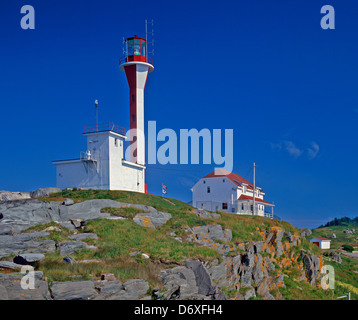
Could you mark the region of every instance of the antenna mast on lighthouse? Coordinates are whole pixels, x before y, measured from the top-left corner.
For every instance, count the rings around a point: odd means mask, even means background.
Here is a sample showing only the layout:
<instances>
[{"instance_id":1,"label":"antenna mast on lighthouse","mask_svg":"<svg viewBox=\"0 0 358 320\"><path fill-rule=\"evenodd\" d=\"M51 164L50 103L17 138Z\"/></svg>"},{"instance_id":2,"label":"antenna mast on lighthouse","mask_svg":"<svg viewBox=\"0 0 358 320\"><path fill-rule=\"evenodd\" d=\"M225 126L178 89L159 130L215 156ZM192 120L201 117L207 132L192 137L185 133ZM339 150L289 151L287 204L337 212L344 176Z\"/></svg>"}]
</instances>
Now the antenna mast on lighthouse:
<instances>
[{"instance_id":1,"label":"antenna mast on lighthouse","mask_svg":"<svg viewBox=\"0 0 358 320\"><path fill-rule=\"evenodd\" d=\"M98 100L96 99L94 103L95 103L95 117L96 131L98 131Z\"/></svg>"},{"instance_id":2,"label":"antenna mast on lighthouse","mask_svg":"<svg viewBox=\"0 0 358 320\"><path fill-rule=\"evenodd\" d=\"M154 22L153 18L152 20L148 22L147 18L145 21L145 30L146 48L146 56L148 59L148 54L154 55ZM152 28L152 31L148 32L148 24L151 24ZM148 52L148 44L152 45L152 51ZM148 40L148 36L149 34L152 38L151 41Z\"/></svg>"},{"instance_id":3,"label":"antenna mast on lighthouse","mask_svg":"<svg viewBox=\"0 0 358 320\"><path fill-rule=\"evenodd\" d=\"M253 215L255 215L255 168L256 166L254 161L253 168Z\"/></svg>"}]
</instances>

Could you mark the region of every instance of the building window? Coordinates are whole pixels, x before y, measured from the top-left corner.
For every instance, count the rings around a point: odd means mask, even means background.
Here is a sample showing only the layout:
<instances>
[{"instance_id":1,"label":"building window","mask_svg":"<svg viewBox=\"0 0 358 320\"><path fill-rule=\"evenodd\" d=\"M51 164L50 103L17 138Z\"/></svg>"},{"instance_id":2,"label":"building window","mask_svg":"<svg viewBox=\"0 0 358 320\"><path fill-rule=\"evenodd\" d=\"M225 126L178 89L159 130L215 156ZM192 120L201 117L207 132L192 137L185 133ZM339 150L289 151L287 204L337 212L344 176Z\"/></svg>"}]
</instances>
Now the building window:
<instances>
[{"instance_id":1,"label":"building window","mask_svg":"<svg viewBox=\"0 0 358 320\"><path fill-rule=\"evenodd\" d=\"M225 183L225 179L223 179L223 183Z\"/></svg>"},{"instance_id":2,"label":"building window","mask_svg":"<svg viewBox=\"0 0 358 320\"><path fill-rule=\"evenodd\" d=\"M242 202L241 209L242 210L244 210L244 204Z\"/></svg>"},{"instance_id":3,"label":"building window","mask_svg":"<svg viewBox=\"0 0 358 320\"><path fill-rule=\"evenodd\" d=\"M203 183L205 184L206 182L204 179Z\"/></svg>"},{"instance_id":4,"label":"building window","mask_svg":"<svg viewBox=\"0 0 358 320\"><path fill-rule=\"evenodd\" d=\"M211 191L209 185L207 188L207 193L211 193L209 192Z\"/></svg>"},{"instance_id":5,"label":"building window","mask_svg":"<svg viewBox=\"0 0 358 320\"><path fill-rule=\"evenodd\" d=\"M116 147L118 147L118 139L116 137L114 141Z\"/></svg>"},{"instance_id":6,"label":"building window","mask_svg":"<svg viewBox=\"0 0 358 320\"><path fill-rule=\"evenodd\" d=\"M228 206L227 203L222 203L222 208L223 210L227 210Z\"/></svg>"}]
</instances>

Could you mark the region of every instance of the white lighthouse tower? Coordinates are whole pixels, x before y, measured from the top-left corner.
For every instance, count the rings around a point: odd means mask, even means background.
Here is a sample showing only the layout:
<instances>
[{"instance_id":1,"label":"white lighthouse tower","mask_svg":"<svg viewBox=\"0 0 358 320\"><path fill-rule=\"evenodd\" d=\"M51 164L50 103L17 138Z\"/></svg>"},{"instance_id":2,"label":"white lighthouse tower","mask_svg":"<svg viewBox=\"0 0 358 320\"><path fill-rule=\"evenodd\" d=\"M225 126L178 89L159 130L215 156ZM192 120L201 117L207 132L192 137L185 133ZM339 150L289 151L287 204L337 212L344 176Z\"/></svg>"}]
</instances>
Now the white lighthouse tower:
<instances>
[{"instance_id":1,"label":"white lighthouse tower","mask_svg":"<svg viewBox=\"0 0 358 320\"><path fill-rule=\"evenodd\" d=\"M145 149L144 126L144 90L148 73L152 72L154 68L147 55L147 44L145 39L135 36L125 40L126 48L126 55L120 59L120 70L125 72L130 90L130 159L124 155L124 142L127 138L125 129L112 123L98 123L97 116L98 101L96 99L96 125L85 126L83 135L87 138L87 150L80 153L80 158L65 160L57 160L52 163L56 165L57 185L60 189L71 188L122 190L141 192L146 192L145 175Z\"/></svg>"},{"instance_id":2,"label":"white lighthouse tower","mask_svg":"<svg viewBox=\"0 0 358 320\"><path fill-rule=\"evenodd\" d=\"M147 55L147 44L146 40L135 35L134 37L128 38L125 41L126 55L120 60L120 70L125 72L130 90L130 138L131 142L130 149L130 161L141 165L145 165L145 148L144 125L144 91L148 74L154 70L153 66Z\"/></svg>"}]
</instances>

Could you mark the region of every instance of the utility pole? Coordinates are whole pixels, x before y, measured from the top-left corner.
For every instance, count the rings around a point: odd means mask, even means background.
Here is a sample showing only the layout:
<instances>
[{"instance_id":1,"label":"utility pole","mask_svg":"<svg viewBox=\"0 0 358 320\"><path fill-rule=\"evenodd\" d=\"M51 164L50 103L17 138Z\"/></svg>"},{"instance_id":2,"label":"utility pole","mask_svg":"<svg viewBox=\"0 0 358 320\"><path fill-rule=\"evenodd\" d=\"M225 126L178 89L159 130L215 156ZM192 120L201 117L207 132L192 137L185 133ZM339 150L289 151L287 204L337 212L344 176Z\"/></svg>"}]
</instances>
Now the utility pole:
<instances>
[{"instance_id":1,"label":"utility pole","mask_svg":"<svg viewBox=\"0 0 358 320\"><path fill-rule=\"evenodd\" d=\"M253 215L255 215L255 166L256 168L255 163L254 161L253 168Z\"/></svg>"}]
</instances>

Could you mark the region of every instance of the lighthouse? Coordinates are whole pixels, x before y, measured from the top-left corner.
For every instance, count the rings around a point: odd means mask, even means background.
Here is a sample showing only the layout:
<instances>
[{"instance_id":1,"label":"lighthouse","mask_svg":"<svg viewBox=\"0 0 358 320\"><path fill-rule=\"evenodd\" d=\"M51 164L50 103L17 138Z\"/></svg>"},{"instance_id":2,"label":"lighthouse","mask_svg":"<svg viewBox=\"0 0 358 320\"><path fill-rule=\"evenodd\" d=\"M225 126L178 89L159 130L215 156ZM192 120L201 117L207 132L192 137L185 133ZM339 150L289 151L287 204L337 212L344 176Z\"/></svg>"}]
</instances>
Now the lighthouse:
<instances>
[{"instance_id":1,"label":"lighthouse","mask_svg":"<svg viewBox=\"0 0 358 320\"><path fill-rule=\"evenodd\" d=\"M87 145L86 150L80 152L80 158L51 161L56 167L57 187L62 189L75 187L80 188L93 189L125 190L146 193L145 176L145 149L144 126L144 90L148 74L153 71L154 67L147 53L147 40L136 36L125 39L125 56L120 59L119 69L125 73L129 85L130 101L130 129L129 133L130 139L130 158L125 153L124 144L128 137L125 129L111 122L107 123L98 123L97 109L99 101L95 100L96 120L95 125L85 125L83 134L87 139Z\"/></svg>"},{"instance_id":2,"label":"lighthouse","mask_svg":"<svg viewBox=\"0 0 358 320\"><path fill-rule=\"evenodd\" d=\"M147 49L147 43L146 39L136 36L125 39L125 56L120 61L120 70L125 73L129 87L130 111L130 161L141 165L145 165L145 148L144 125L144 91L147 79L148 73L152 72L154 68L151 60L148 56Z\"/></svg>"}]
</instances>

